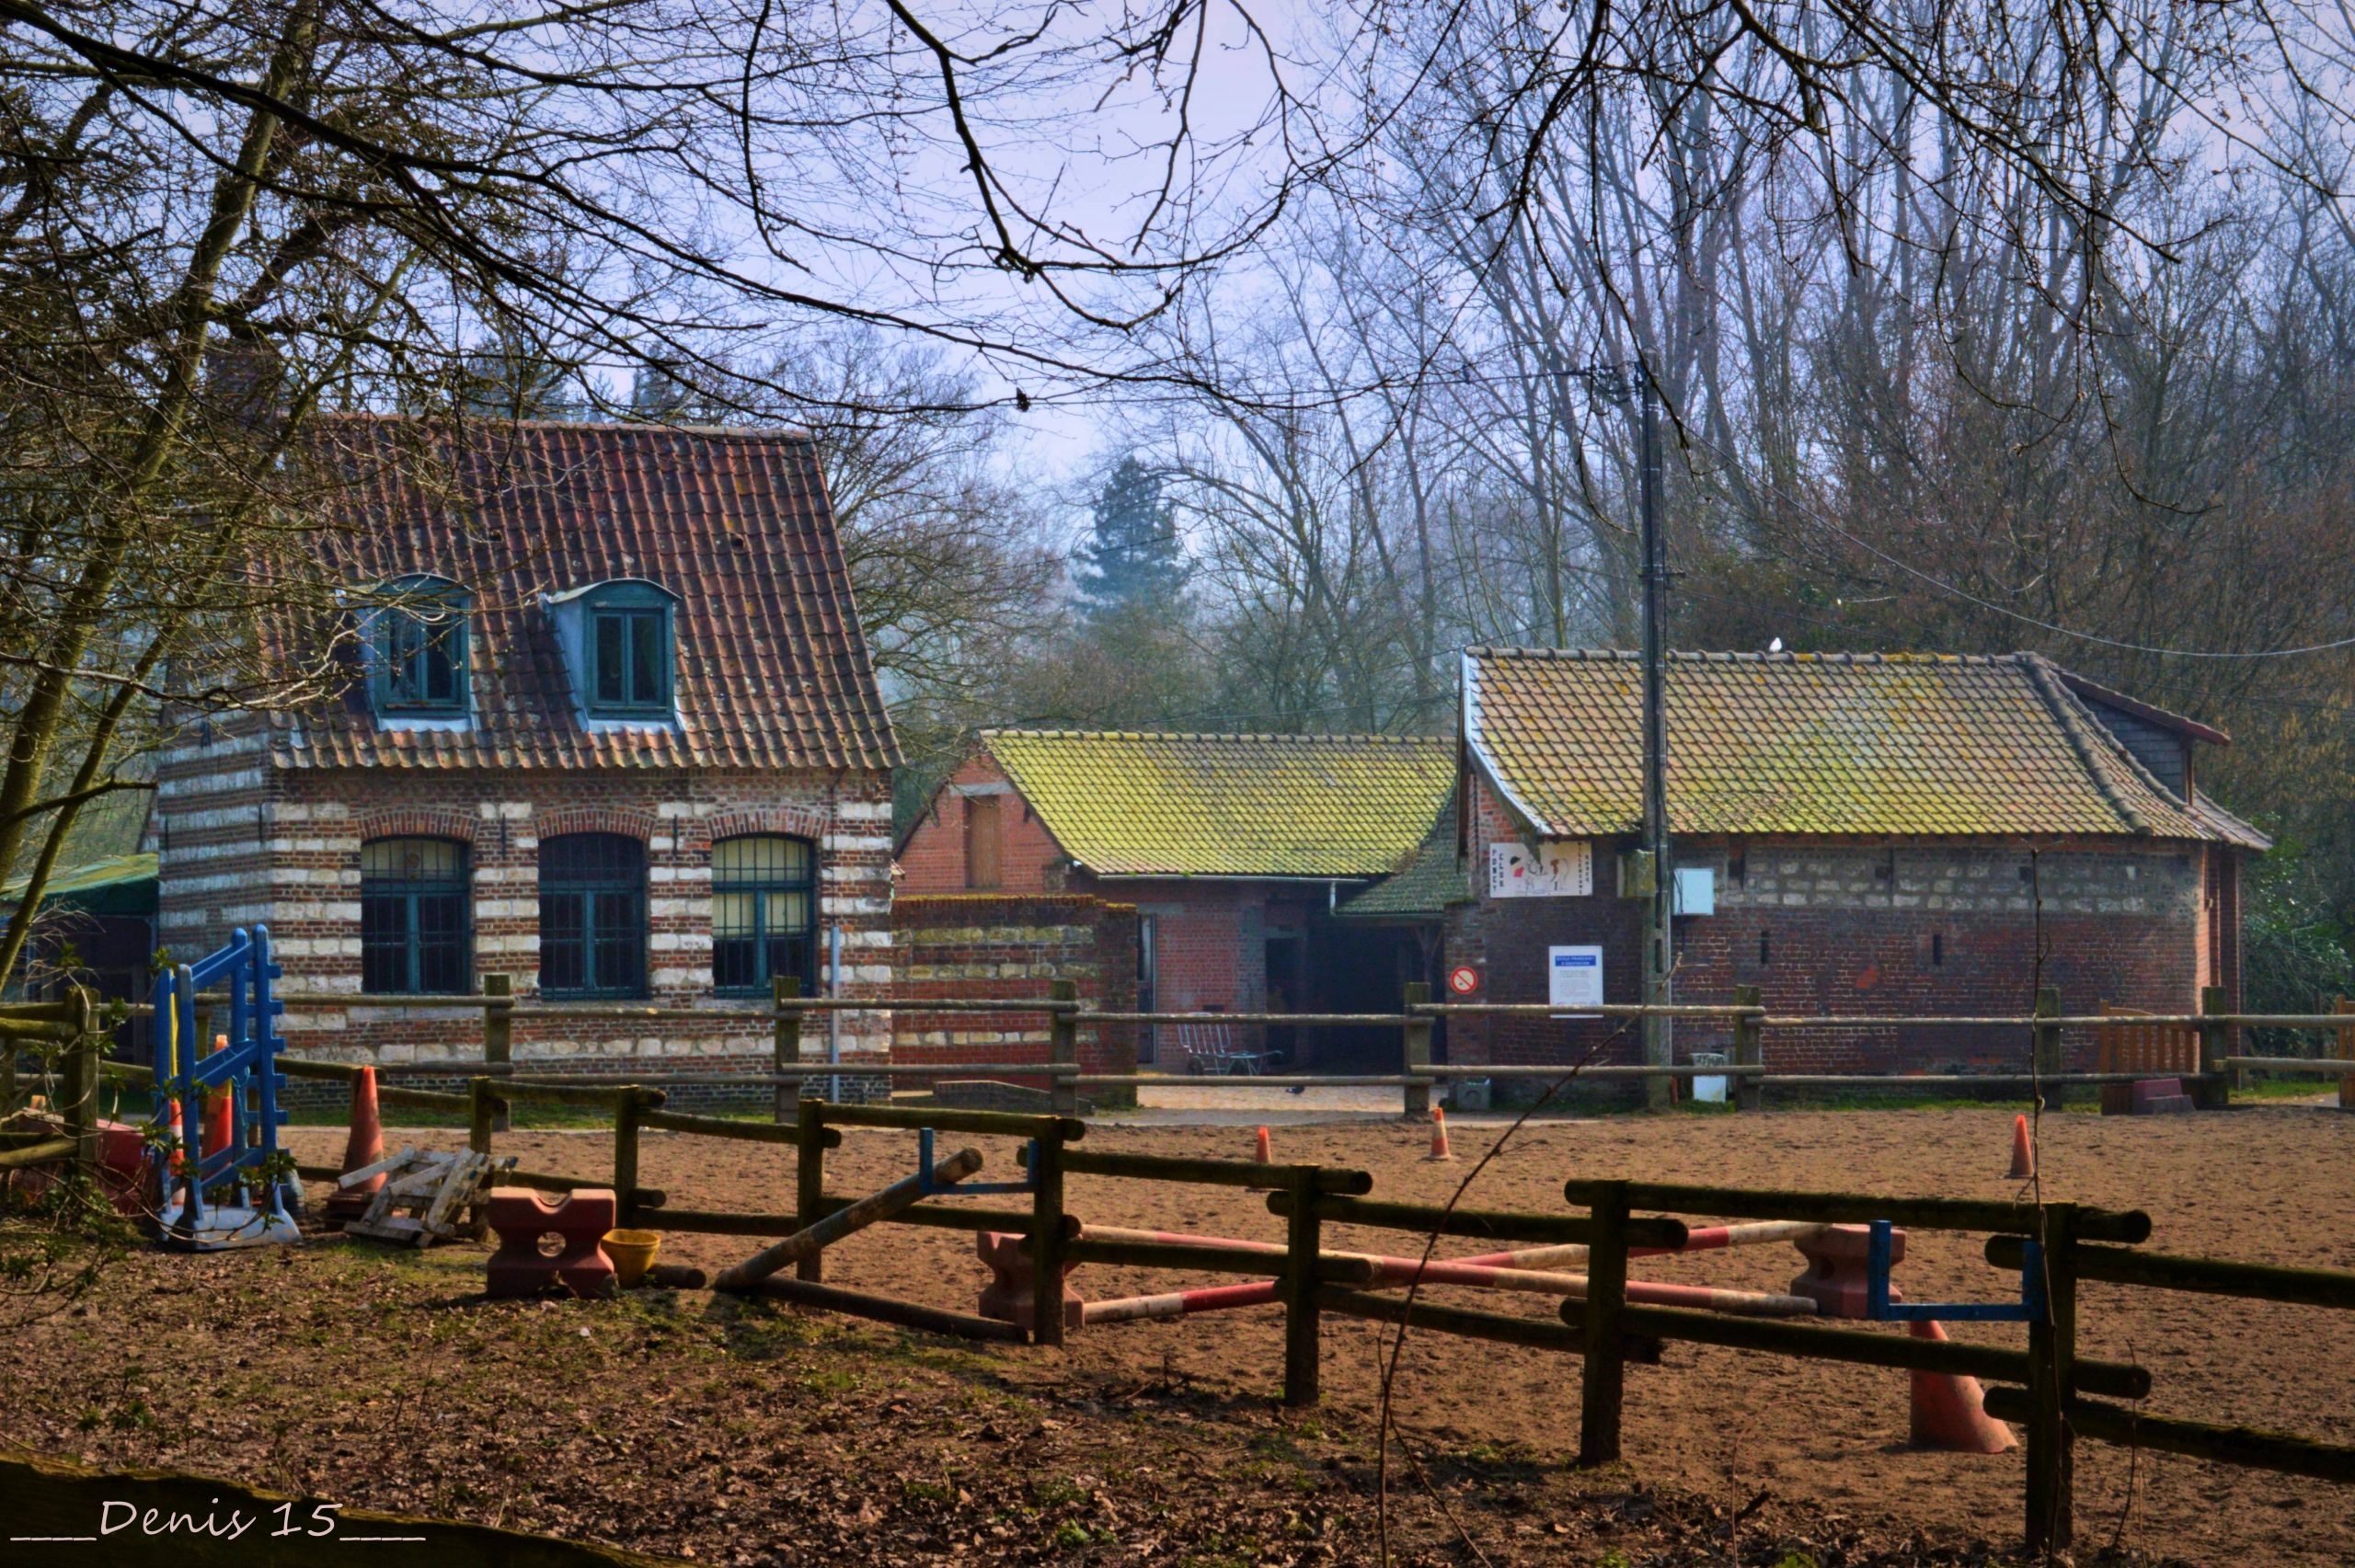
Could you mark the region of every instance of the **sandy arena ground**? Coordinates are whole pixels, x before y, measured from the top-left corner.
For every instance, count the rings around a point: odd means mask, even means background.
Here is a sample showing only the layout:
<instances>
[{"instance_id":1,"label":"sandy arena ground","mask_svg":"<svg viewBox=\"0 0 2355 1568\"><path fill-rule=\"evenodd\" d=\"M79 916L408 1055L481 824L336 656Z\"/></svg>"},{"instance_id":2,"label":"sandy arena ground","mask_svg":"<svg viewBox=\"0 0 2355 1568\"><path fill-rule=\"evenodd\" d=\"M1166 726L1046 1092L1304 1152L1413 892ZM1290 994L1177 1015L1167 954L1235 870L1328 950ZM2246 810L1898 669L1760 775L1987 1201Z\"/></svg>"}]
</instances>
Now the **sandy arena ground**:
<instances>
[{"instance_id":1,"label":"sandy arena ground","mask_svg":"<svg viewBox=\"0 0 2355 1568\"><path fill-rule=\"evenodd\" d=\"M2020 1457L1962 1458L1908 1449L1903 1375L1676 1345L1661 1368L1631 1368L1626 1451L1645 1478L1724 1492L1763 1485L1861 1516L2016 1541L2021 1495ZM2175 1119L2049 1115L2041 1130L2046 1197L2152 1212L2156 1250L2252 1261L2355 1268L2355 1116L2300 1104ZM1573 1175L2006 1198L2010 1111L1963 1110L1609 1119L1530 1126L1486 1169L1464 1201L1479 1207L1562 1210L1561 1181ZM2082 1354L2146 1363L2154 1372L2153 1411L2355 1441L2355 1323L2349 1315L2091 1285L2083 1293ZM2355 1527L2343 1494L2319 1484L2084 1443L2078 1457L2078 1537L2089 1546L2112 1539L2197 1562L2337 1565L2355 1561ZM1397 1394L1401 1425L1453 1445L1494 1445L1551 1463L1575 1448L1579 1369L1576 1359L1421 1334L1407 1346ZM1078 1334L1063 1356L1073 1369L1100 1379L1175 1373L1242 1394L1274 1392L1280 1380L1280 1312L1269 1308L1174 1322L1101 1327ZM1361 1121L1279 1127L1276 1158L1371 1169L1376 1197L1443 1202L1501 1128L1496 1124L1458 1124L1455 1164L1426 1163L1421 1128ZM649 1132L641 1179L684 1207L776 1211L791 1207L790 1151ZM960 1234L881 1227L829 1252L829 1281L971 1310L984 1274ZM1281 1240L1280 1226L1257 1194L1072 1177L1070 1208L1097 1223ZM2016 1285L1983 1262L1981 1239L1916 1233L1897 1277L1913 1300L2000 1299ZM1322 1382L1329 1406L1370 1412L1377 1385L1375 1325L1327 1320ZM1778 1246L1643 1265L1648 1276L1781 1290L1800 1268L1796 1252ZM913 1136L853 1130L832 1160L830 1189L853 1195L885 1185L913 1168ZM1096 1127L1088 1148L1246 1156L1246 1129ZM500 1139L530 1168L591 1174L606 1168L609 1142L596 1134L520 1132ZM1074 1282L1090 1299L1170 1289L1191 1279L1087 1266ZM752 1249L735 1239L681 1236L665 1241L664 1259L723 1266ZM1396 1252L1413 1246L1397 1233L1335 1231L1327 1245ZM1543 1316L1539 1299L1456 1291L1433 1296ZM1010 1143L943 1138L982 1147L990 1180L1016 1174ZM295 1139L306 1161L338 1154L335 1134L304 1130ZM2022 1329L1988 1324L1954 1332L2023 1344ZM1043 1361L1056 1352L997 1348L989 1353Z\"/></svg>"}]
</instances>

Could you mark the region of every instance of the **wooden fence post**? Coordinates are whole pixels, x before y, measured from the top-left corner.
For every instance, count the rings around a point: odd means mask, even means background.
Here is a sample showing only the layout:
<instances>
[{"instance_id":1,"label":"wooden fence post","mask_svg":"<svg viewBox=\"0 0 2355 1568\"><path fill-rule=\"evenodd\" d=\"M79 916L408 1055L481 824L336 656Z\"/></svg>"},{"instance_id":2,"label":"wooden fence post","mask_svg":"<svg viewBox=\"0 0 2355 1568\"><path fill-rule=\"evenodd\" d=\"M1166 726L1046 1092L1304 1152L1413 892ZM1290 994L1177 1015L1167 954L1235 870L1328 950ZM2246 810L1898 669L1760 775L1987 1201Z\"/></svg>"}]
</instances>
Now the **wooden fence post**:
<instances>
[{"instance_id":1,"label":"wooden fence post","mask_svg":"<svg viewBox=\"0 0 2355 1568\"><path fill-rule=\"evenodd\" d=\"M2030 1419L2028 1423L2026 1486L2026 1541L2030 1553L2067 1551L2073 1537L2073 1454L2066 1409L2073 1395L2076 1324L2075 1210L2074 1204L2061 1203L2045 1207L2043 1246L2048 1320L2029 1325Z\"/></svg>"},{"instance_id":2,"label":"wooden fence post","mask_svg":"<svg viewBox=\"0 0 2355 1568\"><path fill-rule=\"evenodd\" d=\"M2336 1053L2341 1059L2355 1059L2355 1016L2350 1016L2349 1024L2335 1031ZM2355 1073L2341 1077L2338 1085L2338 1108L2342 1110L2355 1110ZM2339 996L2333 1011L2339 1015L2355 1015L2355 1000Z\"/></svg>"},{"instance_id":3,"label":"wooden fence post","mask_svg":"<svg viewBox=\"0 0 2355 1568\"><path fill-rule=\"evenodd\" d=\"M1403 1073L1411 1077L1422 1072L1431 1065L1433 1024L1430 1015L1415 1013L1415 1008L1430 1001L1430 988L1426 981L1409 981L1403 988L1402 1006L1408 1018L1403 1027ZM1429 1084L1409 1084L1403 1091L1403 1117L1410 1123L1429 1122L1432 1093Z\"/></svg>"},{"instance_id":4,"label":"wooden fence post","mask_svg":"<svg viewBox=\"0 0 2355 1568\"><path fill-rule=\"evenodd\" d=\"M502 973L486 973L482 978L483 995L491 1000L484 1012L484 1060L487 1068L496 1070L512 1063L512 975ZM495 1130L508 1130L509 1126L503 1112L494 1119Z\"/></svg>"},{"instance_id":5,"label":"wooden fence post","mask_svg":"<svg viewBox=\"0 0 2355 1568\"><path fill-rule=\"evenodd\" d=\"M1763 1067L1763 1025L1757 1013L1753 1013L1736 1017L1733 1028L1732 1064L1737 1067ZM1733 1101L1738 1112L1763 1111L1763 1078L1737 1075L1733 1081ZM1736 986L1732 999L1738 1007L1755 1009L1763 1005L1761 990L1754 985Z\"/></svg>"},{"instance_id":6,"label":"wooden fence post","mask_svg":"<svg viewBox=\"0 0 2355 1568\"><path fill-rule=\"evenodd\" d=\"M796 1196L797 1230L808 1230L822 1218L825 1179L824 1127L825 1102L816 1098L803 1098L797 1101ZM800 1260L797 1266L797 1277L814 1282L822 1281L822 1252Z\"/></svg>"},{"instance_id":7,"label":"wooden fence post","mask_svg":"<svg viewBox=\"0 0 2355 1568\"><path fill-rule=\"evenodd\" d=\"M1303 1408L1316 1405L1319 1396L1320 1315L1315 1300L1321 1248L1321 1219L1317 1210L1316 1166L1295 1163L1285 1172L1284 1184L1290 1198L1285 1269L1281 1283L1285 1313L1282 1402L1289 1407Z\"/></svg>"},{"instance_id":8,"label":"wooden fence post","mask_svg":"<svg viewBox=\"0 0 2355 1568\"><path fill-rule=\"evenodd\" d=\"M1621 1423L1625 1379L1622 1329L1627 1266L1626 1223L1630 1209L1626 1181L1600 1183L1590 1210L1594 1229L1587 1263L1588 1284L1583 1327L1583 1363L1579 1465L1588 1467L1615 1462L1621 1456Z\"/></svg>"},{"instance_id":9,"label":"wooden fence post","mask_svg":"<svg viewBox=\"0 0 2355 1568\"><path fill-rule=\"evenodd\" d=\"M2231 1089L2234 1074L2227 1068L2226 1059L2232 1053L2232 1025L2215 1018L2200 1023L2200 1070L2203 1078L2193 1093L2197 1109L2221 1110L2229 1108ZM2202 988L2200 995L2200 1013L2210 1015L2223 1014L2229 1010L2225 988L2211 986Z\"/></svg>"},{"instance_id":10,"label":"wooden fence post","mask_svg":"<svg viewBox=\"0 0 2355 1568\"><path fill-rule=\"evenodd\" d=\"M798 978L785 976L773 979L773 1070L780 1076L799 1070L801 1012L783 1005L799 995ZM780 1126L796 1119L795 1106L805 1082L798 1081L775 1084L774 1093L774 1122ZM805 1215L804 1225L813 1221Z\"/></svg>"},{"instance_id":11,"label":"wooden fence post","mask_svg":"<svg viewBox=\"0 0 2355 1568\"><path fill-rule=\"evenodd\" d=\"M2041 1078L2049 1080L2063 1071L2065 1060L2061 1028L2040 1022L2033 1025L2032 1062L2034 1071ZM2061 1000L2056 988L2040 988L2036 993L2034 1013L2039 1019L2061 1016ZM2060 1086L2046 1086L2042 1090L2044 1104L2058 1107L2066 1096Z\"/></svg>"},{"instance_id":12,"label":"wooden fence post","mask_svg":"<svg viewBox=\"0 0 2355 1568\"><path fill-rule=\"evenodd\" d=\"M1050 1064L1076 1069L1079 1060L1077 1041L1078 1021L1076 1013L1077 989L1075 980L1059 979L1050 982L1050 999L1067 1005L1056 1007L1050 1014ZM1052 1077L1050 1083L1051 1107L1057 1116L1077 1115L1077 1085L1071 1076L1064 1074Z\"/></svg>"},{"instance_id":13,"label":"wooden fence post","mask_svg":"<svg viewBox=\"0 0 2355 1568\"><path fill-rule=\"evenodd\" d=\"M634 1229L638 1220L637 1193L639 1186L639 1114L643 1091L633 1085L617 1091L615 1101L614 1185L616 1198L617 1227Z\"/></svg>"},{"instance_id":14,"label":"wooden fence post","mask_svg":"<svg viewBox=\"0 0 2355 1568\"><path fill-rule=\"evenodd\" d=\"M493 1093L492 1081L488 1076L477 1076L468 1080L469 1113L468 1148L472 1152L487 1156L491 1153L493 1135L500 1126L506 1104Z\"/></svg>"},{"instance_id":15,"label":"wooden fence post","mask_svg":"<svg viewBox=\"0 0 2355 1568\"><path fill-rule=\"evenodd\" d=\"M1064 1344L1065 1329L1063 1306L1067 1250L1063 1138L1059 1129L1034 1140L1028 1150L1033 1189L1033 1344L1060 1347ZM1069 1080L1059 1080L1058 1093L1070 1090Z\"/></svg>"}]
</instances>

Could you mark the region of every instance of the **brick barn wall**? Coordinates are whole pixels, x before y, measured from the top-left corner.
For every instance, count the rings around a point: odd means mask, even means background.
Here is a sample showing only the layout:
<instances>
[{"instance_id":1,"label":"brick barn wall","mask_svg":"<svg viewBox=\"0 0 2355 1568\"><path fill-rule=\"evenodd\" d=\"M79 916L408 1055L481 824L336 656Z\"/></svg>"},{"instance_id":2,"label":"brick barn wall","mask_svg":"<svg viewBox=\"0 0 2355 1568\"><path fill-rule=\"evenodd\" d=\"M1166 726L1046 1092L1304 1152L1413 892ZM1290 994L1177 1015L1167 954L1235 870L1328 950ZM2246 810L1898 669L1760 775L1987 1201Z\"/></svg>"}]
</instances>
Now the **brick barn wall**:
<instances>
[{"instance_id":1,"label":"brick barn wall","mask_svg":"<svg viewBox=\"0 0 2355 1568\"><path fill-rule=\"evenodd\" d=\"M179 956L195 956L219 945L235 925L269 922L288 991L360 991L360 846L367 838L415 834L454 839L468 845L475 977L506 972L522 1000L537 994L537 851L541 839L569 831L620 832L648 846L649 1002L670 1008L746 1008L756 1001L711 996L710 848L715 839L745 832L785 832L817 843L821 926L843 926L844 993L881 994L891 983L890 801L888 774L521 771L503 773L299 769L270 766L258 734L219 733L166 756L159 770L156 837L160 861L159 942ZM590 1072L766 1070L771 1050L768 1019L540 1022L517 1014L513 1057L527 1069ZM418 1008L391 1013L309 1006L288 1011L284 1027L292 1048L308 1055L390 1065L480 1055L482 1013L478 1008ZM885 1015L845 1014L844 1046L854 1054L889 1050ZM803 1055L823 1055L823 1031L807 1030Z\"/></svg>"},{"instance_id":2,"label":"brick barn wall","mask_svg":"<svg viewBox=\"0 0 2355 1568\"><path fill-rule=\"evenodd\" d=\"M1757 985L1771 1012L1804 1014L2016 1014L2033 1009L2038 894L2043 901L2044 977L2070 1013L2093 1013L2105 1001L2165 1013L2196 1009L2205 933L2204 856L2199 845L2089 841L2039 844L1758 841L1684 844L1677 863L1717 872L1717 913L1677 920L1678 1001L1729 1002L1735 985ZM1604 947L1606 999L1638 1001L1639 904L1615 896L1616 844L1597 843L1595 897L1482 900L1449 912L1448 961L1480 968L1483 1001L1545 1001L1547 947L1594 943ZM2025 1067L2030 1047L2025 1028L1772 1032L1764 1042L1770 1070L1881 1072ZM1617 1031L1616 1022L1458 1019L1450 1037L1453 1059L1471 1064L1569 1061ZM1512 831L1502 804L1480 785L1471 818L1477 866L1486 864L1488 844ZM1729 1046L1725 1028L1684 1020L1675 1027L1678 1055ZM2095 1045L2089 1031L2065 1037L2072 1066L2090 1067ZM1627 1028L1603 1060L1637 1060L1636 1030Z\"/></svg>"},{"instance_id":3,"label":"brick barn wall","mask_svg":"<svg viewBox=\"0 0 2355 1568\"><path fill-rule=\"evenodd\" d=\"M1057 890L1063 885L1063 867L1068 858L1025 800L1013 791L1005 773L985 752L970 756L936 792L928 808L900 850L901 891L914 896L987 891L1022 893ZM985 890L967 887L965 796L959 791L1000 790L1001 876L997 888Z\"/></svg>"},{"instance_id":4,"label":"brick barn wall","mask_svg":"<svg viewBox=\"0 0 2355 1568\"><path fill-rule=\"evenodd\" d=\"M1085 895L902 895L892 909L899 999L1032 998L1044 996L1053 979L1073 980L1084 1009L1136 1012L1137 927L1135 908ZM950 1077L959 1063L1046 1061L1049 1051L1048 1017L1043 1013L926 1014L904 1009L894 1013L894 1060L902 1065L941 1064ZM1079 1031L1078 1050L1083 1071L1125 1073L1136 1070L1136 1028L1130 1024L1087 1024ZM1013 1081L1045 1088L1046 1079ZM1091 1091L1092 1098L1119 1098Z\"/></svg>"}]
</instances>

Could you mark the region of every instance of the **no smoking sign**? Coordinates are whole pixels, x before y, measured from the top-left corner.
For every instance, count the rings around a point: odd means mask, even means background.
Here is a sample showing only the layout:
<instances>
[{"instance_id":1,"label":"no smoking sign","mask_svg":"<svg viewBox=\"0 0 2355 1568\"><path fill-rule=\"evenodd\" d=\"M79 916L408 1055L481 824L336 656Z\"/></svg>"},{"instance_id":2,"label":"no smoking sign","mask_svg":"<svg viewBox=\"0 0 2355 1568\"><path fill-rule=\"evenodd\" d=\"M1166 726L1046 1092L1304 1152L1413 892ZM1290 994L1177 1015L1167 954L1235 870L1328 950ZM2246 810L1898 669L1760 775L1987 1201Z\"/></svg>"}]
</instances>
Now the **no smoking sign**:
<instances>
[{"instance_id":1,"label":"no smoking sign","mask_svg":"<svg viewBox=\"0 0 2355 1568\"><path fill-rule=\"evenodd\" d=\"M1459 966L1451 969L1447 978L1447 987L1451 993L1457 996L1468 996L1476 993L1479 986L1479 974L1476 968L1467 966Z\"/></svg>"}]
</instances>

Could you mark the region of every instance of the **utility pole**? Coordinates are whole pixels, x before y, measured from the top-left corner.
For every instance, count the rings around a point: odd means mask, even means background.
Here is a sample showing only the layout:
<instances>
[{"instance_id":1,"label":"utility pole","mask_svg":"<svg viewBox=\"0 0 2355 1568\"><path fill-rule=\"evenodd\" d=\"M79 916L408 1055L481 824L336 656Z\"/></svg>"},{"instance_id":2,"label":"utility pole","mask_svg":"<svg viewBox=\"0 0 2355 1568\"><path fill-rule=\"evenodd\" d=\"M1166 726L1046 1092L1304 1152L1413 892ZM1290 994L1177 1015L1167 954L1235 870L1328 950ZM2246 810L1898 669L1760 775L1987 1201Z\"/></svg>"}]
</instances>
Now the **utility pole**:
<instances>
[{"instance_id":1,"label":"utility pole","mask_svg":"<svg viewBox=\"0 0 2355 1568\"><path fill-rule=\"evenodd\" d=\"M1598 395L1636 415L1638 452L1641 566L1642 777L1641 844L1650 876L1645 901L1640 1001L1665 1004L1673 1001L1673 887L1665 775L1667 750L1664 679L1666 649L1665 556L1660 517L1661 466L1657 387L1641 360L1563 372L1585 380ZM1642 1056L1646 1064L1666 1066L1673 1060L1673 1023L1669 1017L1647 1014L1641 1022ZM1645 1079L1647 1104L1664 1109L1670 1097L1667 1079Z\"/></svg>"}]
</instances>

